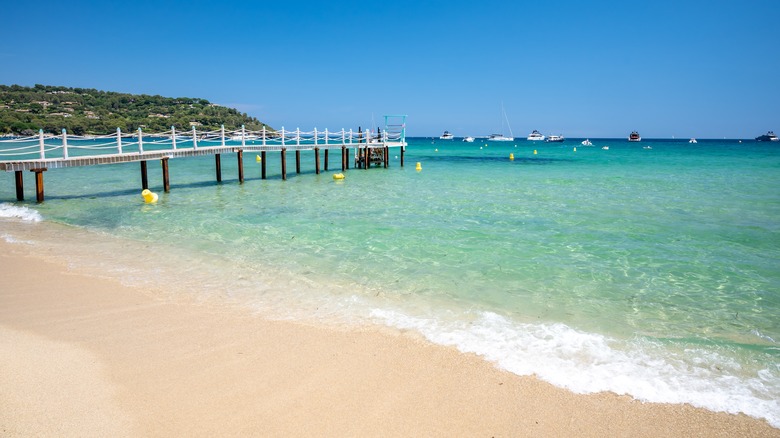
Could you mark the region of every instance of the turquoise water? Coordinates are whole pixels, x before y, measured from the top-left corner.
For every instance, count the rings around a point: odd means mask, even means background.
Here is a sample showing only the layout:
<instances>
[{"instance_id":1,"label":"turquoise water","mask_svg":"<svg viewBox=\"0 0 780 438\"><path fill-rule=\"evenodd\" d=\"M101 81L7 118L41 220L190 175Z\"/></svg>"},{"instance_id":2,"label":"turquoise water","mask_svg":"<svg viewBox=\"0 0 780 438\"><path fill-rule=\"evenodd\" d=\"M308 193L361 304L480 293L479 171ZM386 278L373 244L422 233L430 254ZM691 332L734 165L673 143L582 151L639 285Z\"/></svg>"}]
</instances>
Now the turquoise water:
<instances>
[{"instance_id":1,"label":"turquoise water","mask_svg":"<svg viewBox=\"0 0 780 438\"><path fill-rule=\"evenodd\" d=\"M431 341L478 354L515 374L532 375L580 393L609 390L647 401L687 403L718 411L739 412L780 424L780 146L750 141L701 140L695 145L685 141L604 139L587 148L572 140L562 144L518 142L496 143L410 139L404 168L392 150L390 169L348 170L344 181L331 179L340 156L333 151L330 171L315 176L312 152L303 152L302 174L295 174L294 154L288 153L288 181L281 181L279 153L268 153L268 179L262 180L254 154L245 154L245 184L238 184L235 157L222 156L223 183L215 183L213 157L170 160L171 193L163 193L160 166L150 165L150 188L161 195L157 205L142 204L137 163L46 171L46 203L15 203L13 173L0 174L0 232L8 241L67 248L74 265L95 265L129 283L164 287L176 294L245 306L270 317L345 323L383 324L420 333ZM32 177L26 174L27 196L31 198Z\"/></svg>"}]
</instances>

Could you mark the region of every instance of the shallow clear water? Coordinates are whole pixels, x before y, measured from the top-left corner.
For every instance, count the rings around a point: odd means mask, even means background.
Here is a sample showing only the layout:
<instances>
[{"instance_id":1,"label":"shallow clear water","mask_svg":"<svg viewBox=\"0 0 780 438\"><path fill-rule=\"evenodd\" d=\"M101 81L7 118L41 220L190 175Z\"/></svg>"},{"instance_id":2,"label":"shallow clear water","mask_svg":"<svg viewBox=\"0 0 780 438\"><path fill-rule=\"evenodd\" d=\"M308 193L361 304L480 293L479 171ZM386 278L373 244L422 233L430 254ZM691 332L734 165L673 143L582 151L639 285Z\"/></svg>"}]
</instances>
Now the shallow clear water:
<instances>
[{"instance_id":1,"label":"shallow clear water","mask_svg":"<svg viewBox=\"0 0 780 438\"><path fill-rule=\"evenodd\" d=\"M170 160L171 193L163 193L160 167L150 163L150 188L161 195L157 205L142 204L137 163L46 171L46 203L15 203L13 173L0 174L0 222L6 240L33 241L49 223L66 224L69 231L53 240L73 254L73 263L93 263L133 284L162 285L179 293L245 305L275 317L378 323L418 331L430 340L480 354L515 373L532 374L578 392L609 390L649 401L685 402L715 410L748 413L780 427L780 195L780 146L751 142L700 140L697 145L681 141L592 140L594 147L582 147L577 140L555 145L524 141L497 143L410 139L403 169L392 150L390 169L348 170L344 181L332 180L339 153L331 154L331 170L315 176L312 152L303 152L302 174L295 175L294 154L288 154L288 181L281 181L279 153L268 153L268 180L262 180L254 155L245 154L245 184L238 184L235 157L222 156L223 183L215 183L213 157ZM44 219L34 224L21 206L28 206ZM29 200L32 177L25 175Z\"/></svg>"}]
</instances>

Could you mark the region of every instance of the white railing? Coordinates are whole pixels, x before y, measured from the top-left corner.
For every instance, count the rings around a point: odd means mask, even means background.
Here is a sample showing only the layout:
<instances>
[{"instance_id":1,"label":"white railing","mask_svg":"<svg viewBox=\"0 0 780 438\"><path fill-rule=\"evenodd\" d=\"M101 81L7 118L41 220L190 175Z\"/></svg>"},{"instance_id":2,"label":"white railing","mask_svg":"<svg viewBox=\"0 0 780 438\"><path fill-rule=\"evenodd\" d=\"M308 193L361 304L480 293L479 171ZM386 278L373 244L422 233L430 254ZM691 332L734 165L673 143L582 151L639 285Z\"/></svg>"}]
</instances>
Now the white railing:
<instances>
[{"instance_id":1,"label":"white railing","mask_svg":"<svg viewBox=\"0 0 780 438\"><path fill-rule=\"evenodd\" d=\"M223 126L217 131L197 131L194 126L191 131L176 131L175 126L169 131L158 133L145 133L139 128L135 133L123 133L119 127L115 134L95 136L81 136L68 134L64 128L61 135L44 134L42 130L35 136L16 138L0 138L0 161L18 161L78 158L84 156L121 154L141 154L145 152L217 147L234 148L239 147L261 149L265 147L272 149L283 147L298 149L320 147L359 147L368 143L373 145L404 146L406 141L402 132L390 133L386 130L379 134L366 131L359 132L343 129L336 131L314 129L310 131L280 129L276 131L264 129L255 131L247 130L243 127L238 130L226 131Z\"/></svg>"}]
</instances>

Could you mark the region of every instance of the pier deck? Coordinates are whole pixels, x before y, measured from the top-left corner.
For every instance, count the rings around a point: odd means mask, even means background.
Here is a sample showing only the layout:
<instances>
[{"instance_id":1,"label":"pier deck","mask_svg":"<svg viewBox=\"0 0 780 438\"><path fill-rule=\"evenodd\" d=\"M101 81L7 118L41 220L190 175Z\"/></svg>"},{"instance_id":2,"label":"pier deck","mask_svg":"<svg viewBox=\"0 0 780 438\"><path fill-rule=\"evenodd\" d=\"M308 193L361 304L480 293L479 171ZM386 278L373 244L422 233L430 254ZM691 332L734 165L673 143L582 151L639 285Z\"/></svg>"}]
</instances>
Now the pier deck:
<instances>
[{"instance_id":1,"label":"pier deck","mask_svg":"<svg viewBox=\"0 0 780 438\"><path fill-rule=\"evenodd\" d=\"M49 169L135 162L141 162L142 189L148 189L146 162L152 160L160 160L162 164L165 191L169 192L168 160L181 158L211 155L215 156L216 175L217 181L221 181L221 169L220 158L223 153L237 154L239 182L243 184L243 152L280 152L282 156L282 180L286 179L286 151L296 152L296 171L300 173L300 151L313 151L315 155L315 172L320 173L319 151L325 150L325 170L327 170L328 150L336 149L341 151L341 171L348 169L350 152L354 150L355 167L368 169L372 163L384 163L384 168L388 167L389 148L401 148L401 167L405 148L405 124L386 125L385 130L374 133L363 131L342 130L335 132L313 130L305 132L299 130L285 131L283 127L280 131L244 131L225 132L224 128L218 131L200 132L194 130L179 135L173 127L170 132L159 134L145 134L140 129L134 134L124 134L118 129L115 135L90 137L69 136L64 129L61 136L46 135L41 131L34 137L4 139L0 140L0 170L16 173L16 191L18 200L24 200L22 171L35 172L37 202L42 202L44 198L43 185L43 172ZM262 176L266 176L266 162L262 159Z\"/></svg>"}]
</instances>

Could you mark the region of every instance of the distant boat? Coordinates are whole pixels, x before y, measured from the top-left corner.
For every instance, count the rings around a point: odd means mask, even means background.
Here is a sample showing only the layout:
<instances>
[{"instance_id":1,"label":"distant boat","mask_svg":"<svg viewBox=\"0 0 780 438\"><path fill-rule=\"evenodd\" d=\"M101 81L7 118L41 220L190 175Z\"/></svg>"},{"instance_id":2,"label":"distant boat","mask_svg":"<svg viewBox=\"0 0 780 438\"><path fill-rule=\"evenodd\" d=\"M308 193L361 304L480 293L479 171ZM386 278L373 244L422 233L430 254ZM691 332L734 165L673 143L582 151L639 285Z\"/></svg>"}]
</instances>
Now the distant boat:
<instances>
[{"instance_id":1,"label":"distant boat","mask_svg":"<svg viewBox=\"0 0 780 438\"><path fill-rule=\"evenodd\" d=\"M474 137L469 136L465 136L462 141L467 142L474 142Z\"/></svg>"},{"instance_id":2,"label":"distant boat","mask_svg":"<svg viewBox=\"0 0 780 438\"><path fill-rule=\"evenodd\" d=\"M546 140L548 142L564 142L565 138L563 136L555 135L549 135Z\"/></svg>"},{"instance_id":3,"label":"distant boat","mask_svg":"<svg viewBox=\"0 0 780 438\"><path fill-rule=\"evenodd\" d=\"M697 140L695 138L691 138L689 141L689 143L695 144L696 142L697 144Z\"/></svg>"},{"instance_id":4,"label":"distant boat","mask_svg":"<svg viewBox=\"0 0 780 438\"><path fill-rule=\"evenodd\" d=\"M502 134L492 134L488 137L488 141L514 141L514 137L507 137Z\"/></svg>"},{"instance_id":5,"label":"distant boat","mask_svg":"<svg viewBox=\"0 0 780 438\"><path fill-rule=\"evenodd\" d=\"M448 131L444 131L442 135L439 138L443 140L450 140L454 139L454 135L452 134Z\"/></svg>"},{"instance_id":6,"label":"distant boat","mask_svg":"<svg viewBox=\"0 0 780 438\"><path fill-rule=\"evenodd\" d=\"M628 141L633 142L639 142L641 141L641 137L638 133L637 131L632 131L628 139Z\"/></svg>"},{"instance_id":7,"label":"distant boat","mask_svg":"<svg viewBox=\"0 0 780 438\"><path fill-rule=\"evenodd\" d=\"M776 142L780 140L773 132L774 131L769 131L768 133L755 138L756 141L771 141Z\"/></svg>"},{"instance_id":8,"label":"distant boat","mask_svg":"<svg viewBox=\"0 0 780 438\"><path fill-rule=\"evenodd\" d=\"M583 141L582 140L581 145L586 146L591 146L593 145L591 141L588 139L587 139Z\"/></svg>"},{"instance_id":9,"label":"distant boat","mask_svg":"<svg viewBox=\"0 0 780 438\"><path fill-rule=\"evenodd\" d=\"M502 121L501 119L502 131L505 122L510 132L510 136L508 137L501 134L490 134L487 140L490 141L514 141L514 136L510 125L504 109L503 102L501 104Z\"/></svg>"},{"instance_id":10,"label":"distant boat","mask_svg":"<svg viewBox=\"0 0 780 438\"><path fill-rule=\"evenodd\" d=\"M603 146L602 149L605 150L609 150L609 146Z\"/></svg>"},{"instance_id":11,"label":"distant boat","mask_svg":"<svg viewBox=\"0 0 780 438\"><path fill-rule=\"evenodd\" d=\"M540 133L536 130L535 131L534 129L532 133L528 135L527 140L532 141L543 141L545 140L545 136Z\"/></svg>"}]
</instances>

